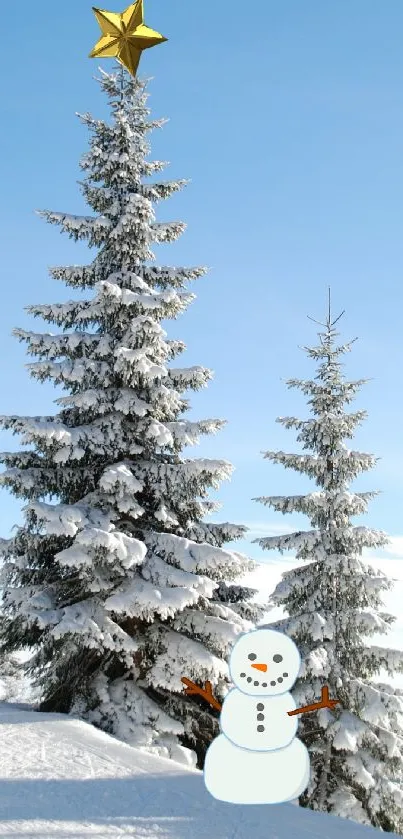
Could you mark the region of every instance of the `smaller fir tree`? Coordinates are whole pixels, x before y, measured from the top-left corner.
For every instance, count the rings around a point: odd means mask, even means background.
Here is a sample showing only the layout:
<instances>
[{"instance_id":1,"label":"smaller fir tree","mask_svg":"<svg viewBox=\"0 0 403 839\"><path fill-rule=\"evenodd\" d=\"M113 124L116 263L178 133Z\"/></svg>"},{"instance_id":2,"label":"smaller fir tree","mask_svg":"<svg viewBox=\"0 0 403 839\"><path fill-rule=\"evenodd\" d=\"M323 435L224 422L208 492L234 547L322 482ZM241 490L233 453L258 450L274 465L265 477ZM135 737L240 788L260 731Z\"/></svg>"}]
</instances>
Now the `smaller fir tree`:
<instances>
[{"instance_id":1,"label":"smaller fir tree","mask_svg":"<svg viewBox=\"0 0 403 839\"><path fill-rule=\"evenodd\" d=\"M385 574L362 561L362 549L382 547L388 542L385 533L362 526L353 526L351 518L364 513L375 492L352 492L349 485L357 476L375 465L375 456L348 449L344 441L349 440L367 415L363 410L349 413L344 409L354 398L365 380L345 381L340 358L351 350L352 341L339 346L335 326L341 315L332 322L329 295L329 312L317 346L304 349L317 365L317 376L312 380L289 379L287 385L305 394L312 413L309 418L282 417L277 420L287 429L295 429L304 453L265 452L265 457L314 480L318 489L305 495L263 497L254 499L281 513L304 513L310 520L311 530L255 540L263 549L295 552L296 559L303 560L302 567L284 573L271 598L273 604L284 608L287 617L270 625L291 636L301 651L302 669L294 691L298 706L314 702L325 682L332 694L340 699L335 711L325 709L301 719L300 734L311 755L311 779L308 789L300 799L300 804L375 826L385 831L401 832L403 827L402 761L403 757L403 692L374 680L383 667L390 676L403 669L403 653L369 644L368 639L376 633L386 633L395 618L383 611L382 593L393 586Z\"/></svg>"}]
</instances>

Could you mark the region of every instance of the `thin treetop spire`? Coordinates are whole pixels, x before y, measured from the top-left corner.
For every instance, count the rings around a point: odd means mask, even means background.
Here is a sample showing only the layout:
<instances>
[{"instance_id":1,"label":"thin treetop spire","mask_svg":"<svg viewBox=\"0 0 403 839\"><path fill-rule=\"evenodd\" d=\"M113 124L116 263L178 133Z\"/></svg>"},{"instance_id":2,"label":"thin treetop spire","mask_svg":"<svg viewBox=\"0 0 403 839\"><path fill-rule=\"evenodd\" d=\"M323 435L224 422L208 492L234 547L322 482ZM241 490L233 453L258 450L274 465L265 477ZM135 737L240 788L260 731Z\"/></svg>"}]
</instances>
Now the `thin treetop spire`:
<instances>
[{"instance_id":1,"label":"thin treetop spire","mask_svg":"<svg viewBox=\"0 0 403 839\"><path fill-rule=\"evenodd\" d=\"M315 319L308 315L307 317L313 322L330 330L332 329L345 313L345 310L342 311L334 321L332 321L331 310L331 289L329 286L328 291L328 314L327 319L324 323Z\"/></svg>"}]
</instances>

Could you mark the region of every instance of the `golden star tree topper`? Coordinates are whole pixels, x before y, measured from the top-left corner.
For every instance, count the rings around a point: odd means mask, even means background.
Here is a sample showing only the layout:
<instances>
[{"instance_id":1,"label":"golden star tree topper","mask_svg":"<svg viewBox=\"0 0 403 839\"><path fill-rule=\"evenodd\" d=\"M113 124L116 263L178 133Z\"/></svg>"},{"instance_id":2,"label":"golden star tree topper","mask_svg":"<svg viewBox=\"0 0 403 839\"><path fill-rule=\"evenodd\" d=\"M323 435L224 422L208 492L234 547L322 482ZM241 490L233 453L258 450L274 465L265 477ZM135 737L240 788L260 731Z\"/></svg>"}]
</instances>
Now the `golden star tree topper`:
<instances>
[{"instance_id":1,"label":"golden star tree topper","mask_svg":"<svg viewBox=\"0 0 403 839\"><path fill-rule=\"evenodd\" d=\"M142 51L168 40L164 36L144 24L144 13L143 0L137 0L132 4L121 14L102 10L97 8L92 8L102 31L102 35L88 57L115 57L130 73L134 77L137 71Z\"/></svg>"}]
</instances>

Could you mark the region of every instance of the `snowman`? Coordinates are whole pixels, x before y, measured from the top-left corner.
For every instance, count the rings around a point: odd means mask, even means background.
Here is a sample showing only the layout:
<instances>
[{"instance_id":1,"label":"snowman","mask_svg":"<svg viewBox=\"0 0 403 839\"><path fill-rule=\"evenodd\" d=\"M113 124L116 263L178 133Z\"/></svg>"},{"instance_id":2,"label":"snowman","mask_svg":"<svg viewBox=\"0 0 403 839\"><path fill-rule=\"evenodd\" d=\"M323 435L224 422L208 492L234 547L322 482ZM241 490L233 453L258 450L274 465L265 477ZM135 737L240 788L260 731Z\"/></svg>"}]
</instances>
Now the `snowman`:
<instances>
[{"instance_id":1,"label":"snowman","mask_svg":"<svg viewBox=\"0 0 403 839\"><path fill-rule=\"evenodd\" d=\"M325 708L332 708L338 703L338 699L330 699L327 687L322 688L321 702L298 709L290 691L298 676L301 662L299 651L293 641L283 633L269 629L258 629L241 635L237 640L230 656L229 669L234 688L225 697L222 706L213 696L210 681L203 689L188 679L182 678L187 695L199 694L220 712L220 735L213 740L206 753L204 769L204 779L207 789L215 799L238 804L273 804L297 799L307 788L310 775L310 764L308 750L296 736L299 714Z\"/></svg>"}]
</instances>

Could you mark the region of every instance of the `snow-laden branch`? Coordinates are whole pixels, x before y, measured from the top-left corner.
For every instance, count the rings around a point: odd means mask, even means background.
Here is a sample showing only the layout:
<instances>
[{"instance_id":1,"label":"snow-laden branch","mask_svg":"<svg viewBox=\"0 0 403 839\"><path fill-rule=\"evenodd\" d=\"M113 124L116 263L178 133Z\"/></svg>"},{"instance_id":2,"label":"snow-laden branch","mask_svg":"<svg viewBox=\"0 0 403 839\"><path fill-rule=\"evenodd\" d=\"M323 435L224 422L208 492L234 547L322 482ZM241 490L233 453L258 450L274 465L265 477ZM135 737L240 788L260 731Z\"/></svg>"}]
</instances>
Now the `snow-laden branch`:
<instances>
[{"instance_id":1,"label":"snow-laden branch","mask_svg":"<svg viewBox=\"0 0 403 839\"><path fill-rule=\"evenodd\" d=\"M364 548L383 547L388 540L385 533L361 526L357 527L347 526L349 527L333 527L329 530L298 531L290 534L254 539L255 543L268 550L276 549L281 552L291 550L305 555L309 552L314 558L340 553L348 555L358 553ZM338 552L335 548L338 544L340 547Z\"/></svg>"},{"instance_id":2,"label":"snow-laden branch","mask_svg":"<svg viewBox=\"0 0 403 839\"><path fill-rule=\"evenodd\" d=\"M68 233L70 237L76 241L81 240L87 240L90 247L104 243L111 228L111 224L110 220L102 216L96 218L85 216L80 216L45 210L37 211L38 215L44 218L50 223L60 226L63 231Z\"/></svg>"},{"instance_id":3,"label":"snow-laden branch","mask_svg":"<svg viewBox=\"0 0 403 839\"><path fill-rule=\"evenodd\" d=\"M338 472L340 482L354 479L357 475L374 467L376 463L376 457L370 454L344 449L333 455L330 469L329 457L310 454L297 454L269 451L264 453L264 457L276 464L280 464L322 482L330 483L333 479L334 473Z\"/></svg>"},{"instance_id":4,"label":"snow-laden branch","mask_svg":"<svg viewBox=\"0 0 403 839\"><path fill-rule=\"evenodd\" d=\"M345 490L335 489L337 490L317 491L305 495L285 496L265 496L252 499L284 514L295 512L302 513L310 517L314 516L321 512L335 513L339 512L350 516L363 514L367 509L369 501L377 494L373 492L352 493Z\"/></svg>"}]
</instances>

